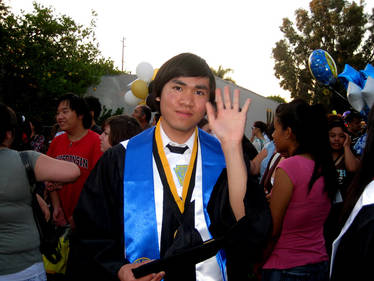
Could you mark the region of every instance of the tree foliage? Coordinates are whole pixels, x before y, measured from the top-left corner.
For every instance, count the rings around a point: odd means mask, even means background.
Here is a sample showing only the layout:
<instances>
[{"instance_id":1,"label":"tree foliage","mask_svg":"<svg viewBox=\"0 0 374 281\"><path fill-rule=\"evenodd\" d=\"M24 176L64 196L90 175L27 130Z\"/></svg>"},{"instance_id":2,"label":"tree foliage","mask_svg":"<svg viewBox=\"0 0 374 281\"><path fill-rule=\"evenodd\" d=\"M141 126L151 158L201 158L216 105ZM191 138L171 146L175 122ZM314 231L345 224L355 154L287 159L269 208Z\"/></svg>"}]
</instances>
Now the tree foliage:
<instances>
[{"instance_id":1,"label":"tree foliage","mask_svg":"<svg viewBox=\"0 0 374 281\"><path fill-rule=\"evenodd\" d=\"M0 0L0 19L1 19L8 13L9 7L4 4L3 0Z\"/></svg>"},{"instance_id":2,"label":"tree foliage","mask_svg":"<svg viewBox=\"0 0 374 281\"><path fill-rule=\"evenodd\" d=\"M323 103L328 105L331 100L337 102L336 96L330 91L318 85L310 73L308 67L308 59L313 50L320 49L326 50L335 59L339 74L343 70L345 64L349 64L357 69L363 69L367 63L373 62L374 56L373 52L374 46L374 7L370 15L364 12L365 3L362 0L359 4L342 0L312 0L309 5L310 11L303 9L299 9L295 11L295 24L289 18L284 18L280 29L284 35L284 39L277 41L272 53L275 61L275 75L280 81L280 86L291 93L292 98L300 97L311 103ZM345 92L340 89L339 92Z\"/></svg>"},{"instance_id":3,"label":"tree foliage","mask_svg":"<svg viewBox=\"0 0 374 281\"><path fill-rule=\"evenodd\" d=\"M222 79L233 83L236 84L236 83L230 76L226 76L230 73L232 73L234 72L233 69L229 68L223 68L222 65L219 65L218 69L216 71L215 69L211 67L211 70L214 75Z\"/></svg>"},{"instance_id":4,"label":"tree foliage","mask_svg":"<svg viewBox=\"0 0 374 281\"><path fill-rule=\"evenodd\" d=\"M117 73L112 61L101 56L95 36L95 20L97 15L93 10L91 24L87 27L78 24L71 18L65 15L55 15L53 10L34 3L34 10L30 13L23 13L18 16L9 12L4 16L0 18L0 89L1 95L0 100L19 111L33 115L44 115L50 123L56 109L54 101L65 92L73 92L79 95L83 95L88 87L99 83L102 75Z\"/></svg>"},{"instance_id":5,"label":"tree foliage","mask_svg":"<svg viewBox=\"0 0 374 281\"><path fill-rule=\"evenodd\" d=\"M98 119L97 125L98 123L101 126L105 120L112 116L118 115L122 115L124 111L124 108L122 107L120 107L115 110L109 108L109 109L104 105L103 104L102 112Z\"/></svg>"},{"instance_id":6,"label":"tree foliage","mask_svg":"<svg viewBox=\"0 0 374 281\"><path fill-rule=\"evenodd\" d=\"M276 102L281 103L286 103L286 100L282 97L278 95L274 95L272 96L268 96L265 98L270 99Z\"/></svg>"}]
</instances>

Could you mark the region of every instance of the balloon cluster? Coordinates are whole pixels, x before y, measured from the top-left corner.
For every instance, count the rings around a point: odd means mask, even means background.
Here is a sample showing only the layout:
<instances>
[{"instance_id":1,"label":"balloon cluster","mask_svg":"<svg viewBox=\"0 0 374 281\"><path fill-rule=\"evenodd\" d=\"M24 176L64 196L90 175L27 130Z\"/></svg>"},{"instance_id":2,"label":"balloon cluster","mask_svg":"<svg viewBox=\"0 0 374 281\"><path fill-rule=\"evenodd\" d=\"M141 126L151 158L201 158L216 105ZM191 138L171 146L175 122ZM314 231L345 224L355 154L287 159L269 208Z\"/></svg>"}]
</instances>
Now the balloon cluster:
<instances>
[{"instance_id":1,"label":"balloon cluster","mask_svg":"<svg viewBox=\"0 0 374 281\"><path fill-rule=\"evenodd\" d=\"M148 87L149 83L153 80L157 73L158 69L153 69L152 65L146 62L140 62L136 68L136 73L138 78L129 84L130 90L125 93L124 97L125 103L131 106L135 106L139 104L145 104L145 101L148 95Z\"/></svg>"},{"instance_id":2,"label":"balloon cluster","mask_svg":"<svg viewBox=\"0 0 374 281\"><path fill-rule=\"evenodd\" d=\"M309 69L314 78L323 85L327 86L331 86L335 83L337 78L343 83L347 91L347 98L350 105L364 116L367 116L369 110L374 103L374 68L371 64L367 64L366 69L358 71L346 63L344 71L337 76L337 69L333 58L324 50L319 49L314 51L313 51L309 58Z\"/></svg>"},{"instance_id":3,"label":"balloon cluster","mask_svg":"<svg viewBox=\"0 0 374 281\"><path fill-rule=\"evenodd\" d=\"M366 69L358 71L346 63L344 70L338 77L343 83L347 91L347 97L349 102L354 109L361 113L365 116L367 116L369 110L374 103L374 68L371 64L367 64Z\"/></svg>"}]
</instances>

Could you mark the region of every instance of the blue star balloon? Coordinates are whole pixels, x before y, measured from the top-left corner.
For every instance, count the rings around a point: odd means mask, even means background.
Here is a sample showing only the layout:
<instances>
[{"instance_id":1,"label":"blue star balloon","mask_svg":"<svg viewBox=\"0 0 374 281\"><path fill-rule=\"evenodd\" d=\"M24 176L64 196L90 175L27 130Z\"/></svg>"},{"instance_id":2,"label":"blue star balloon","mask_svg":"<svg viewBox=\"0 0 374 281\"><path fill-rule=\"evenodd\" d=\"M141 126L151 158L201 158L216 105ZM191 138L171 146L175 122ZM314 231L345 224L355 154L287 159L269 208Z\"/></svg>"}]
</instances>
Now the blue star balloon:
<instances>
[{"instance_id":1,"label":"blue star balloon","mask_svg":"<svg viewBox=\"0 0 374 281\"><path fill-rule=\"evenodd\" d=\"M319 82L327 86L336 83L337 71L336 65L333 59L328 52L321 49L318 49L313 51L309 57L309 69L314 78Z\"/></svg>"},{"instance_id":2,"label":"blue star balloon","mask_svg":"<svg viewBox=\"0 0 374 281\"><path fill-rule=\"evenodd\" d=\"M366 81L364 80L366 79L362 71L358 71L352 67L348 64L345 64L344 71L337 76L344 85L347 90L350 81L351 82L352 82L359 86L362 89L364 86Z\"/></svg>"}]
</instances>

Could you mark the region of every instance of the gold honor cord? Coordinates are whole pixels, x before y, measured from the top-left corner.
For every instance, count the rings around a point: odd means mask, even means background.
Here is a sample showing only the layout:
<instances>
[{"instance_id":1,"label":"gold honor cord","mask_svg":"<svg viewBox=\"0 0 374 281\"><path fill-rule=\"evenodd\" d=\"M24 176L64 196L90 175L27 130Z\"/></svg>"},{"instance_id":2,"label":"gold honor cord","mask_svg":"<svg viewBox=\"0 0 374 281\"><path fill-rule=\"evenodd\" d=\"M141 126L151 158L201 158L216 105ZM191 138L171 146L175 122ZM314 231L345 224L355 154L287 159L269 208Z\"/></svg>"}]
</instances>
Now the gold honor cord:
<instances>
[{"instance_id":1,"label":"gold honor cord","mask_svg":"<svg viewBox=\"0 0 374 281\"><path fill-rule=\"evenodd\" d=\"M187 196L193 169L197 154L197 139L198 131L196 127L195 134L195 138L192 153L188 167L187 172L185 176L183 184L182 199L178 196L177 189L174 182L170 167L164 151L160 130L160 121L156 125L155 135L158 153L160 157L164 171L166 175L167 181L175 201L176 202L181 213L183 214L184 210L185 201Z\"/></svg>"}]
</instances>

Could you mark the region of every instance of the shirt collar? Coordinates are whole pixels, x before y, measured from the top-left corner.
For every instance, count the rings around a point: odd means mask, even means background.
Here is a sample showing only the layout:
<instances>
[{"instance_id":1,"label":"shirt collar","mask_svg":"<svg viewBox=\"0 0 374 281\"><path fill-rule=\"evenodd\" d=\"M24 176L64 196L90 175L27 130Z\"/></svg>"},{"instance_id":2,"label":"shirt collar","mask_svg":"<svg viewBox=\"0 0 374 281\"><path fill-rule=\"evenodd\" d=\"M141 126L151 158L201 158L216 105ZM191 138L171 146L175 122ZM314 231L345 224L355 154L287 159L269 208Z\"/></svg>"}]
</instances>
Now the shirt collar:
<instances>
[{"instance_id":1,"label":"shirt collar","mask_svg":"<svg viewBox=\"0 0 374 281\"><path fill-rule=\"evenodd\" d=\"M183 147L187 145L188 147L189 148L185 151L189 152L192 151L193 146L194 144L194 140L196 132L196 129L190 137L185 143L181 144L176 143L174 142L167 136L162 127L162 124L159 125L161 125L160 128L161 136L164 149L165 150L166 145L169 144L176 146Z\"/></svg>"}]
</instances>

